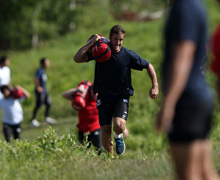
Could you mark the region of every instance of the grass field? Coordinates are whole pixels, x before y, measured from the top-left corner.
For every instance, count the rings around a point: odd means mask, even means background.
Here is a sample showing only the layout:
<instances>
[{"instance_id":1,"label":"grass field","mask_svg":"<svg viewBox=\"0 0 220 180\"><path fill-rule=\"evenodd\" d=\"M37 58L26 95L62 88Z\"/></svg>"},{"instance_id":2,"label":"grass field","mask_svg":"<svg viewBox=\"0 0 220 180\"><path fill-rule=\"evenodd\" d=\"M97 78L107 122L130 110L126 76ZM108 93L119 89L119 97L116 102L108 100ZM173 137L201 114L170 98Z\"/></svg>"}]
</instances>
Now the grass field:
<instances>
[{"instance_id":1,"label":"grass field","mask_svg":"<svg viewBox=\"0 0 220 180\"><path fill-rule=\"evenodd\" d=\"M97 156L92 149L88 151L85 148L78 145L76 135L77 113L72 110L70 103L62 98L61 94L68 89L74 87L82 80L88 80L93 81L94 73L94 62L77 64L72 61L73 56L80 47L85 44L89 36L93 34L98 33L108 37L108 31L115 24L120 24L126 29L127 33L124 42L124 46L135 51L153 64L158 75L158 79L160 82L160 65L162 58L161 45L162 47L162 37L161 33L164 22L164 18L158 20L146 22L120 22L112 20L104 24L88 28L80 27L75 32L58 39L44 43L39 48L22 51L14 51L0 52L0 54L6 53L11 59L11 69L12 85L18 84L26 88L32 95L30 99L22 103L24 111L24 122L22 123L23 131L21 141L14 141L9 144L4 142L2 134L0 134L0 179L5 180L9 180L14 179L19 180L34 179L51 180L55 179L62 180L70 180L68 179L81 180L93 179L100 180L104 179L140 180L144 179L151 180L169 180L174 179L174 174L172 165L167 148L167 144L166 137L162 134L157 133L154 129L154 121L159 108L162 95L156 100L149 99L148 93L151 83L146 71L140 72L132 71L132 79L135 93L130 102L128 125L130 136L125 140L127 148L124 155L111 157L105 154ZM36 118L43 123L40 128L30 128L29 123L34 105L34 85L33 80L35 71L39 65L39 58L47 56L51 62L51 67L47 70L48 80L48 89L52 97L53 103L51 111L51 116L59 122L50 129L43 121L43 107ZM216 109L214 116L215 121L211 135L211 139L214 145L213 159L217 168L220 169L220 155L219 151L220 143L220 115L218 110ZM212 32L220 18L219 10L213 0L206 0L209 14L209 31ZM208 71L206 77L212 86L215 81L215 77Z\"/></svg>"}]
</instances>

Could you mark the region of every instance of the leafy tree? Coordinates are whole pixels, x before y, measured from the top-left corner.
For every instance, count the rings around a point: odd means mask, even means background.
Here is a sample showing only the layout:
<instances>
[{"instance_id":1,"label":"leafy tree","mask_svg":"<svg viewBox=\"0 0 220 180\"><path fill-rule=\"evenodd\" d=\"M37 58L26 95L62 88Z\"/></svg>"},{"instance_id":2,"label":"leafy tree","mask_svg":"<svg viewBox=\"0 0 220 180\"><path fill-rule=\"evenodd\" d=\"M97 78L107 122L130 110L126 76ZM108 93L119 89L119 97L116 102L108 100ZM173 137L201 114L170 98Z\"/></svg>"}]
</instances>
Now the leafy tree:
<instances>
[{"instance_id":1,"label":"leafy tree","mask_svg":"<svg viewBox=\"0 0 220 180\"><path fill-rule=\"evenodd\" d=\"M70 0L61 0L63 1L55 0L37 0L21 0L19 1L15 0L0 0L0 47L2 49L6 49L10 48L14 49L27 48L33 45L37 45L39 38L43 40L53 38L61 34L63 34L69 31L69 25L72 19L74 12L70 8Z\"/></svg>"}]
</instances>

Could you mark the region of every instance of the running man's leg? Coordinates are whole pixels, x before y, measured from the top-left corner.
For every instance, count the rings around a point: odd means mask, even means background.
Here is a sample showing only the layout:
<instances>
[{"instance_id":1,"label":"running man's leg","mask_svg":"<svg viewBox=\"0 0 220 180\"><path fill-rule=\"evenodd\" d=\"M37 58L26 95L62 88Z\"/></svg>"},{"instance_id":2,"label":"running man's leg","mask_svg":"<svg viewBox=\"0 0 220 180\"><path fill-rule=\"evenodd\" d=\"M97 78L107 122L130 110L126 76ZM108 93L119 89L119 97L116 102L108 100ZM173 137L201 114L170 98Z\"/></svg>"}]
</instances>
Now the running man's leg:
<instances>
[{"instance_id":1,"label":"running man's leg","mask_svg":"<svg viewBox=\"0 0 220 180\"><path fill-rule=\"evenodd\" d=\"M102 126L101 127L101 138L102 144L105 149L107 152L112 154L113 156L113 141L111 135L112 130L112 126L110 125L104 125Z\"/></svg>"},{"instance_id":2,"label":"running man's leg","mask_svg":"<svg viewBox=\"0 0 220 180\"><path fill-rule=\"evenodd\" d=\"M113 129L116 134L119 135L123 133L126 127L126 120L123 119L119 117L115 117L113 120Z\"/></svg>"},{"instance_id":3,"label":"running man's leg","mask_svg":"<svg viewBox=\"0 0 220 180\"><path fill-rule=\"evenodd\" d=\"M116 153L119 154L119 155L124 153L125 151L126 146L123 140L123 133L125 129L126 125L126 120L123 119L118 117L115 117L113 121L114 127L113 126L114 133L114 137L116 145Z\"/></svg>"},{"instance_id":4,"label":"running man's leg","mask_svg":"<svg viewBox=\"0 0 220 180\"><path fill-rule=\"evenodd\" d=\"M123 101L117 102L114 107L114 116L113 123L114 137L116 144L116 150L117 154L123 154L125 150L125 144L123 140L123 132L125 131L126 127L126 122L128 115L128 101L127 99L123 99Z\"/></svg>"},{"instance_id":5,"label":"running man's leg","mask_svg":"<svg viewBox=\"0 0 220 180\"><path fill-rule=\"evenodd\" d=\"M97 99L97 105L99 116L99 123L101 127L101 141L103 146L106 151L107 152L112 154L113 156L113 141L111 136L112 130L112 119L114 111L114 103L102 102L101 99Z\"/></svg>"},{"instance_id":6,"label":"running man's leg","mask_svg":"<svg viewBox=\"0 0 220 180\"><path fill-rule=\"evenodd\" d=\"M114 110L113 129L117 136L118 135L119 135L123 133L126 128L126 122L128 115L128 101L127 99L123 99L123 101L116 103L114 107Z\"/></svg>"},{"instance_id":7,"label":"running man's leg","mask_svg":"<svg viewBox=\"0 0 220 180\"><path fill-rule=\"evenodd\" d=\"M129 132L126 126L123 132L124 137L127 138L128 138L129 134Z\"/></svg>"}]
</instances>

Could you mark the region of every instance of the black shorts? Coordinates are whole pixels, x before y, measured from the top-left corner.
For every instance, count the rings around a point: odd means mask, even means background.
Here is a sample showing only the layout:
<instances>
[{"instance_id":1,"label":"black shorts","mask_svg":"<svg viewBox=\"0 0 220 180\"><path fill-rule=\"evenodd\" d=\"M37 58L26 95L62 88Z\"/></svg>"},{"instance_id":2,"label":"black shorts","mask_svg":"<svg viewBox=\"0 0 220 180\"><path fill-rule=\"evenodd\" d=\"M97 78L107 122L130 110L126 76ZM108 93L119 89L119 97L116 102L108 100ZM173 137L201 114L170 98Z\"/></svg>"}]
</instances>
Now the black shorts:
<instances>
[{"instance_id":1,"label":"black shorts","mask_svg":"<svg viewBox=\"0 0 220 180\"><path fill-rule=\"evenodd\" d=\"M196 140L203 140L207 138L210 131L212 122L213 104L211 100L207 101L201 102L182 103L177 103L174 119L172 125L171 130L168 135L169 140L170 142L189 143Z\"/></svg>"},{"instance_id":2,"label":"black shorts","mask_svg":"<svg viewBox=\"0 0 220 180\"><path fill-rule=\"evenodd\" d=\"M35 92L36 98L36 102L37 106L40 106L45 104L46 105L50 105L51 103L51 98L48 93L42 92L43 93Z\"/></svg>"},{"instance_id":3,"label":"black shorts","mask_svg":"<svg viewBox=\"0 0 220 180\"><path fill-rule=\"evenodd\" d=\"M119 117L125 120L127 120L128 114L129 100L127 99L123 99L116 101L113 102L103 101L101 99L97 99L97 105L99 116L99 122L100 126L107 125L112 125L112 117Z\"/></svg>"},{"instance_id":4,"label":"black shorts","mask_svg":"<svg viewBox=\"0 0 220 180\"><path fill-rule=\"evenodd\" d=\"M6 141L9 142L11 138L18 139L20 139L20 135L22 130L21 129L20 123L15 125L11 125L4 123L3 124L3 131L5 138Z\"/></svg>"}]
</instances>

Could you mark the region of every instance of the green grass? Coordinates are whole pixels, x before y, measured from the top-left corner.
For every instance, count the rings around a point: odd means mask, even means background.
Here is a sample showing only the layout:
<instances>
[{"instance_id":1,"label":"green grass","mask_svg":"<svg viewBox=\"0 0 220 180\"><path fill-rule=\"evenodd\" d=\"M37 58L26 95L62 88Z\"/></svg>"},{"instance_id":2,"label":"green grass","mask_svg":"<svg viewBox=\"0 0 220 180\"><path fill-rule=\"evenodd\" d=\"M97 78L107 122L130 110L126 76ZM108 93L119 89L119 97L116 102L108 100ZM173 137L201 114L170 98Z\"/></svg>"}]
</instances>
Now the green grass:
<instances>
[{"instance_id":1,"label":"green grass","mask_svg":"<svg viewBox=\"0 0 220 180\"><path fill-rule=\"evenodd\" d=\"M107 17L108 22L100 24L96 22L96 26L86 28L82 26L76 31L61 38L44 43L39 48L22 51L15 51L1 52L1 54L7 53L11 60L12 85L18 84L26 88L32 95L30 99L22 103L24 111L24 121L22 124L23 131L21 136L23 140L10 143L5 143L1 133L0 138L0 179L6 180L18 179L61 179L59 180L80 179L105 179L140 180L144 179L155 180L165 179L169 180L174 178L172 163L167 150L167 144L165 136L154 131L154 121L160 106L162 95L156 100L149 99L148 93L151 86L151 82L146 71L132 71L132 78L135 94L131 97L127 124L131 135L125 140L127 148L125 154L113 158L105 154L97 156L92 149L88 151L84 148L79 146L75 134L77 134L77 114L71 107L70 102L63 99L61 94L68 89L77 86L78 82L82 80L88 80L93 81L94 75L94 62L78 64L74 63L73 56L81 46L85 44L90 35L98 33L108 37L108 30L115 24L120 24L126 29L127 33L123 44L126 48L134 50L144 58L150 61L158 74L158 79L160 82L160 65L162 58L161 46L162 42L162 31L165 18L159 20L147 22L119 22ZM48 125L44 123L44 108L42 108L38 114L37 119L42 122L41 128L30 128L29 123L34 105L34 82L33 82L35 70L39 67L39 58L47 56L51 62L51 67L47 70L48 78L48 89L52 97L53 103L51 111L51 116L58 120L57 124L48 129ZM220 115L216 108L214 116L215 123L211 135L211 139L214 145L213 159L217 168L220 169L220 155L218 150L220 146L219 142L220 126ZM219 10L213 0L206 1L209 14L209 31L212 32L220 18L219 15ZM207 76L208 81L213 85L215 81L215 77L209 72Z\"/></svg>"}]
</instances>

